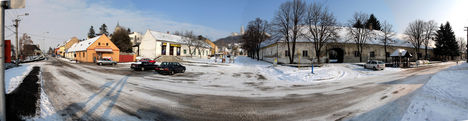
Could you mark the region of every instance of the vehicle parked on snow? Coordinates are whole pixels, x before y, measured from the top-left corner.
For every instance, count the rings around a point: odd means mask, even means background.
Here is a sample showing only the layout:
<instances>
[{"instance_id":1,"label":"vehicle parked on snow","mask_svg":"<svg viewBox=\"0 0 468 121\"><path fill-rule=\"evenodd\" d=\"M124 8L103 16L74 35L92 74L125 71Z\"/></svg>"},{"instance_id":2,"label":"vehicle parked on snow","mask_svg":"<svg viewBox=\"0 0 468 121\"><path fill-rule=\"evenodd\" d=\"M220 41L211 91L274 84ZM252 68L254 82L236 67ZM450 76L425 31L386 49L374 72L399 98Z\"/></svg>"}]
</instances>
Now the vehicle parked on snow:
<instances>
[{"instance_id":1,"label":"vehicle parked on snow","mask_svg":"<svg viewBox=\"0 0 468 121\"><path fill-rule=\"evenodd\" d=\"M107 58L104 58L97 60L96 63L97 64L101 66L104 65L116 65L117 63L117 62L110 60L112 59Z\"/></svg>"},{"instance_id":2,"label":"vehicle parked on snow","mask_svg":"<svg viewBox=\"0 0 468 121\"><path fill-rule=\"evenodd\" d=\"M168 74L172 75L176 73L184 73L186 69L186 67L177 62L162 62L159 66L155 68L155 71L161 74Z\"/></svg>"},{"instance_id":3,"label":"vehicle parked on snow","mask_svg":"<svg viewBox=\"0 0 468 121\"><path fill-rule=\"evenodd\" d=\"M374 60L370 60L364 65L364 69L365 68L376 70L384 70L385 68L385 63L381 61Z\"/></svg>"},{"instance_id":4,"label":"vehicle parked on snow","mask_svg":"<svg viewBox=\"0 0 468 121\"><path fill-rule=\"evenodd\" d=\"M155 63L156 61L149 58L143 58L138 61L140 62L146 62Z\"/></svg>"},{"instance_id":5,"label":"vehicle parked on snow","mask_svg":"<svg viewBox=\"0 0 468 121\"><path fill-rule=\"evenodd\" d=\"M138 69L138 71L153 70L157 67L158 67L158 65L154 63L143 61L139 62L132 63L130 68L133 70L137 71Z\"/></svg>"}]
</instances>

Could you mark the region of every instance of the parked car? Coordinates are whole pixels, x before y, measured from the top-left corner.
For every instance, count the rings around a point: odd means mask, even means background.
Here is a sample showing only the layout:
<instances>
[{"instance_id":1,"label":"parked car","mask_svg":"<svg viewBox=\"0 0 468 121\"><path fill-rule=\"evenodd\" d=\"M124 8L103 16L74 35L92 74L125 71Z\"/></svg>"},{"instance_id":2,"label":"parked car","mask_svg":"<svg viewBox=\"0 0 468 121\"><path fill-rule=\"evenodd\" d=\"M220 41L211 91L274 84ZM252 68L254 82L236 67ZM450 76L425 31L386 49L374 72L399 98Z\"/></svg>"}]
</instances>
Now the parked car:
<instances>
[{"instance_id":1,"label":"parked car","mask_svg":"<svg viewBox=\"0 0 468 121\"><path fill-rule=\"evenodd\" d=\"M367 68L375 70L384 70L385 66L385 63L381 61L373 60L369 60L364 66L364 68Z\"/></svg>"},{"instance_id":2,"label":"parked car","mask_svg":"<svg viewBox=\"0 0 468 121\"><path fill-rule=\"evenodd\" d=\"M117 63L117 62L110 60L112 59L106 58L102 58L104 59L100 59L96 61L96 65L97 64L102 66L103 65L116 65Z\"/></svg>"},{"instance_id":3,"label":"parked car","mask_svg":"<svg viewBox=\"0 0 468 121\"><path fill-rule=\"evenodd\" d=\"M155 71L162 74L168 74L172 75L176 73L184 73L186 69L186 67L177 62L162 62L159 66L155 68Z\"/></svg>"},{"instance_id":4,"label":"parked car","mask_svg":"<svg viewBox=\"0 0 468 121\"><path fill-rule=\"evenodd\" d=\"M143 58L138 61L140 62L146 62L155 63L156 61L149 58Z\"/></svg>"},{"instance_id":5,"label":"parked car","mask_svg":"<svg viewBox=\"0 0 468 121\"><path fill-rule=\"evenodd\" d=\"M145 62L146 61L142 62L138 62L132 63L130 68L133 70L137 71L138 70L140 71L151 70L155 69L158 65L154 63L149 62Z\"/></svg>"}]
</instances>

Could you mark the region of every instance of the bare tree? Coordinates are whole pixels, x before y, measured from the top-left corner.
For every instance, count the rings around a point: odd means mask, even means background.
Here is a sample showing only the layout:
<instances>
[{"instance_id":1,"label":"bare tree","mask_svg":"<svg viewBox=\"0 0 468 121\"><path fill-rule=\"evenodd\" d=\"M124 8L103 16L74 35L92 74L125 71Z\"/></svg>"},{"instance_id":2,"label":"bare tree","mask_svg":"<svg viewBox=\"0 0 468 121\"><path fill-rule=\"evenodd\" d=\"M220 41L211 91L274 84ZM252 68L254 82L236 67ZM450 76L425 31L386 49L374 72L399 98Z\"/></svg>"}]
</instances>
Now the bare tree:
<instances>
[{"instance_id":1,"label":"bare tree","mask_svg":"<svg viewBox=\"0 0 468 121\"><path fill-rule=\"evenodd\" d=\"M406 35L408 35L409 41L412 44L416 51L416 56L418 61L420 59L419 55L418 55L420 51L419 51L422 44L423 44L425 37L424 35L425 31L425 22L421 20L415 20L415 21L410 23L406 29L405 32Z\"/></svg>"},{"instance_id":2,"label":"bare tree","mask_svg":"<svg viewBox=\"0 0 468 121\"><path fill-rule=\"evenodd\" d=\"M204 40L199 40L197 36L194 33L193 35L193 31L185 31L187 32L183 33L182 42L186 44L187 44L187 45L189 49L189 53L192 58L195 53L196 55L196 49L200 53L200 48L204 46L206 44L202 41ZM200 55L199 53L200 56L201 58L201 53ZM179 34L181 34L180 32Z\"/></svg>"},{"instance_id":3,"label":"bare tree","mask_svg":"<svg viewBox=\"0 0 468 121\"><path fill-rule=\"evenodd\" d=\"M467 44L464 38L462 37L458 37L457 40L460 50L461 56L460 57L464 56L463 55L463 53L465 53L467 49ZM462 57L461 59L463 59Z\"/></svg>"},{"instance_id":4,"label":"bare tree","mask_svg":"<svg viewBox=\"0 0 468 121\"><path fill-rule=\"evenodd\" d=\"M385 62L388 62L387 46L393 44L395 41L391 39L395 34L394 33L392 27L392 25L388 23L385 21L384 21L381 27L381 30L382 34L380 34L380 35L382 39L381 38L381 43L385 44L384 45L385 58Z\"/></svg>"},{"instance_id":5,"label":"bare tree","mask_svg":"<svg viewBox=\"0 0 468 121\"><path fill-rule=\"evenodd\" d=\"M267 21L259 18L257 18L254 20L249 22L246 33L242 36L243 42L243 46L250 51L255 53L256 55L257 60L261 59L260 58L260 44L268 38L268 36L266 35L268 28L269 30L269 25Z\"/></svg>"},{"instance_id":6,"label":"bare tree","mask_svg":"<svg viewBox=\"0 0 468 121\"><path fill-rule=\"evenodd\" d=\"M308 6L307 12L307 16L305 22L308 27L307 26L308 30L309 33L305 36L310 40L308 41L312 41L314 45L315 55L318 61L316 62L320 63L320 56L322 48L323 47L331 40L335 40L339 37L337 33L338 29L336 19L331 12L328 11L328 8L325 7L324 8L322 4L315 3L313 3Z\"/></svg>"},{"instance_id":7,"label":"bare tree","mask_svg":"<svg viewBox=\"0 0 468 121\"><path fill-rule=\"evenodd\" d=\"M424 37L423 44L425 47L425 55L424 57L427 61L428 59L429 58L427 53L428 47L431 41L433 41L433 39L435 35L437 28L436 22L432 20L429 21L424 23Z\"/></svg>"},{"instance_id":8,"label":"bare tree","mask_svg":"<svg viewBox=\"0 0 468 121\"><path fill-rule=\"evenodd\" d=\"M374 35L374 34L371 29L365 28L365 24L364 22L368 20L368 15L364 13L355 13L352 18L348 22L348 34L349 40L353 40L356 45L357 49L359 54L360 62L362 62L362 54L364 46L368 43L366 42L371 39Z\"/></svg>"},{"instance_id":9,"label":"bare tree","mask_svg":"<svg viewBox=\"0 0 468 121\"><path fill-rule=\"evenodd\" d=\"M301 35L300 30L302 24L303 26L304 20L305 15L306 17L306 3L301 0L292 0L294 1L289 1L282 4L281 5L279 10L274 18L274 24L275 30L285 41L287 43L288 49L289 60L291 64L294 63L295 50L296 45L296 41L300 36Z\"/></svg>"}]
</instances>

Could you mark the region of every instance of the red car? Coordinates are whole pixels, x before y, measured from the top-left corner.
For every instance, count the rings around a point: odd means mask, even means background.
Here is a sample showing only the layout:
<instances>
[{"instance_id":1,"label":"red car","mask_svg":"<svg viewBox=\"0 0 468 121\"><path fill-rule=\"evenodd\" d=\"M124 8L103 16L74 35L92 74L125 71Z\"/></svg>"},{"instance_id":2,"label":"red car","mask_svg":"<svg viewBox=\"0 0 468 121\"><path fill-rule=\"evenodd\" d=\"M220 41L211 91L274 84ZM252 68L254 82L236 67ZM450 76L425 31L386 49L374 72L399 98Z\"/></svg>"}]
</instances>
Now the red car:
<instances>
[{"instance_id":1,"label":"red car","mask_svg":"<svg viewBox=\"0 0 468 121\"><path fill-rule=\"evenodd\" d=\"M139 60L140 62L144 62L155 63L157 61L153 60L152 60L148 58L144 58Z\"/></svg>"}]
</instances>

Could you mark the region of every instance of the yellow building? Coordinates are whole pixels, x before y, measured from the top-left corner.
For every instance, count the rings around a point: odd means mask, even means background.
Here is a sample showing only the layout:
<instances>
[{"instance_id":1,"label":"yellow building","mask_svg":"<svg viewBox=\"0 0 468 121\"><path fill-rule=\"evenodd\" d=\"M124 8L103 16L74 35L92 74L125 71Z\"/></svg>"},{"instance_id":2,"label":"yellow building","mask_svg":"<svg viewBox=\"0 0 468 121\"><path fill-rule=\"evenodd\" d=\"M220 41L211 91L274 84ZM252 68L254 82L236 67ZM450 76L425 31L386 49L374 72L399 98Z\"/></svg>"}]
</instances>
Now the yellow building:
<instances>
[{"instance_id":1,"label":"yellow building","mask_svg":"<svg viewBox=\"0 0 468 121\"><path fill-rule=\"evenodd\" d=\"M114 61L119 62L119 58L120 52L119 54L119 49L105 34L77 43L73 44L68 50L67 54L72 54L73 60L76 60L80 62L94 62L99 59L106 58L108 58Z\"/></svg>"},{"instance_id":2,"label":"yellow building","mask_svg":"<svg viewBox=\"0 0 468 121\"><path fill-rule=\"evenodd\" d=\"M62 46L60 46L57 52L57 54L63 57L65 54L65 48L62 44Z\"/></svg>"},{"instance_id":3,"label":"yellow building","mask_svg":"<svg viewBox=\"0 0 468 121\"><path fill-rule=\"evenodd\" d=\"M205 42L211 46L210 51L211 51L210 55L213 55L217 52L218 48L211 40L207 39L205 39Z\"/></svg>"},{"instance_id":4,"label":"yellow building","mask_svg":"<svg viewBox=\"0 0 468 121\"><path fill-rule=\"evenodd\" d=\"M79 42L79 39L76 37L72 37L70 40L66 41L66 42L63 47L64 47L64 52L65 52L63 57L71 59L74 59L73 54L68 53L68 51L71 47L73 45Z\"/></svg>"}]
</instances>

